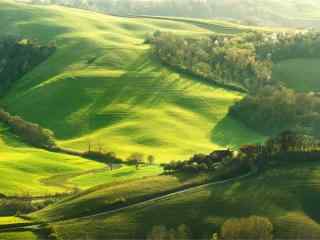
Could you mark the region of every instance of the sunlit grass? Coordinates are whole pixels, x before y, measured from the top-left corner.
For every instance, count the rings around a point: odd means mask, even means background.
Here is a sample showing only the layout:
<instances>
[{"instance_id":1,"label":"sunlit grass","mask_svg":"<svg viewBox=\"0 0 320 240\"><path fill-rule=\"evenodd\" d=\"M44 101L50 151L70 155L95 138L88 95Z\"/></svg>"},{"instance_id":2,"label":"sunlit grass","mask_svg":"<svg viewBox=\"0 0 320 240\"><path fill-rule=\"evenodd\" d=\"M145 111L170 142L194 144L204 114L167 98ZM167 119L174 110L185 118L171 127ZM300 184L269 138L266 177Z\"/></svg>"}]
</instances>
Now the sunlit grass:
<instances>
[{"instance_id":1,"label":"sunlit grass","mask_svg":"<svg viewBox=\"0 0 320 240\"><path fill-rule=\"evenodd\" d=\"M4 100L10 111L21 115L26 119L38 123L54 131L61 145L81 150L86 150L89 142L103 145L106 151L112 151L125 158L132 153L140 152L146 155L152 154L161 162L187 158L197 152L208 153L215 149L229 147L220 143L228 142L222 134L215 134L217 124L225 119L230 106L243 97L238 93L222 89L199 80L175 72L161 65L150 56L149 46L143 44L145 36L157 30L173 31L177 34L199 37L215 32L235 33L249 29L236 24L216 21L199 20L195 22L188 19L164 19L124 18L109 16L82 10L65 8L56 6L38 6L18 4L11 2L1 2L0 17L2 34L10 33L38 39L42 42L56 41L58 48L55 54L46 62L27 75L16 84ZM260 141L262 137L233 120L232 134L238 139L237 144ZM244 131L249 134L241 136Z\"/></svg>"}]
</instances>

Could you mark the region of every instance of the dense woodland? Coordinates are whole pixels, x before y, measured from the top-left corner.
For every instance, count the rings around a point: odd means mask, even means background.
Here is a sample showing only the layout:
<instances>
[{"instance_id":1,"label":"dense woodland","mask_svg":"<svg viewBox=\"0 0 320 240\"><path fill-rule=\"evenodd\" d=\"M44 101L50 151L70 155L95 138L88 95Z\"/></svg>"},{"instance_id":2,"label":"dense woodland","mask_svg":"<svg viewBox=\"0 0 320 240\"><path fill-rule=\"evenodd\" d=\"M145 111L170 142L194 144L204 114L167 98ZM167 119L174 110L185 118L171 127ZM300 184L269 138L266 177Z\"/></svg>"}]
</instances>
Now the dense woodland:
<instances>
[{"instance_id":1,"label":"dense woodland","mask_svg":"<svg viewBox=\"0 0 320 240\"><path fill-rule=\"evenodd\" d=\"M320 93L298 93L290 89L283 87L273 87L269 86L260 90L254 94L248 96L241 101L235 104L230 110L230 115L240 120L248 126L256 130L265 134L265 135L274 134L284 130L289 129L315 136L320 137Z\"/></svg>"},{"instance_id":2,"label":"dense woodland","mask_svg":"<svg viewBox=\"0 0 320 240\"><path fill-rule=\"evenodd\" d=\"M10 37L0 39L0 94L4 94L11 84L20 78L39 64L44 61L54 52L56 48L54 44L46 45L48 46L38 44L36 41L25 39L18 39Z\"/></svg>"},{"instance_id":3,"label":"dense woodland","mask_svg":"<svg viewBox=\"0 0 320 240\"><path fill-rule=\"evenodd\" d=\"M251 32L236 36L230 36L214 35L207 38L197 39L186 38L169 33L156 32L153 36L147 38L146 43L152 43L154 55L165 64L177 69L203 78L214 83L239 90L245 90L249 93L246 98L231 108L230 114L243 122L248 126L266 135L272 135L288 129L320 137L320 128L318 123L320 119L320 95L316 93L298 93L284 87L281 81L273 81L272 76L273 64L284 60L298 58L320 58L320 33L309 31L292 33L269 33Z\"/></svg>"},{"instance_id":4,"label":"dense woodland","mask_svg":"<svg viewBox=\"0 0 320 240\"><path fill-rule=\"evenodd\" d=\"M185 71L204 78L212 82L241 89L245 89L250 92L254 92L258 89L267 85L274 84L271 79L272 75L272 67L274 63L283 60L300 57L320 57L320 34L315 32L281 33L248 32L238 36L213 35L199 39L188 38L165 32L158 32L151 36L146 38L146 43L152 43L154 53L163 63L180 70Z\"/></svg>"}]
</instances>

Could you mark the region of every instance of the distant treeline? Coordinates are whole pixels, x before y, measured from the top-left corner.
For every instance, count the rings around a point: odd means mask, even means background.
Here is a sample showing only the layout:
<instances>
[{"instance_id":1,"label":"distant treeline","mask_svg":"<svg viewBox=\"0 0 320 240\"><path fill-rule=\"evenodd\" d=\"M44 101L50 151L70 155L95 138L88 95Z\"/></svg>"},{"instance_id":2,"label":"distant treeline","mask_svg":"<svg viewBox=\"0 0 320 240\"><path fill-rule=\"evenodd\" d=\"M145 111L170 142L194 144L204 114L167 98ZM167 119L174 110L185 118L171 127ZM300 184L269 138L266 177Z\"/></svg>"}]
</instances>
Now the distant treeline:
<instances>
[{"instance_id":1,"label":"distant treeline","mask_svg":"<svg viewBox=\"0 0 320 240\"><path fill-rule=\"evenodd\" d=\"M204 154L196 154L188 160L174 162L163 164L164 170L168 172L188 172L192 173L207 172L214 172L224 178L228 178L240 175L252 171L258 171L271 164L277 164L288 161L304 161L313 160L315 161L320 159L320 143L317 139L291 131L284 131L278 136L271 138L261 145L260 144L244 145L236 151L228 150L221 150L215 151L208 155Z\"/></svg>"},{"instance_id":2,"label":"distant treeline","mask_svg":"<svg viewBox=\"0 0 320 240\"><path fill-rule=\"evenodd\" d=\"M180 36L172 33L156 31L153 35L146 38L146 43L152 43L154 54L164 63L177 69L191 73L204 78L215 83L241 88L253 92L262 87L272 84L272 69L273 63L287 59L301 57L320 57L320 34L315 32L306 32L290 33L286 32L278 33L249 32L234 36L220 35L216 34L198 39Z\"/></svg>"},{"instance_id":3,"label":"distant treeline","mask_svg":"<svg viewBox=\"0 0 320 240\"><path fill-rule=\"evenodd\" d=\"M0 94L4 94L11 84L20 78L39 64L44 61L55 51L56 47L54 44L42 45L33 40L25 39L21 38L8 37L0 39Z\"/></svg>"}]
</instances>

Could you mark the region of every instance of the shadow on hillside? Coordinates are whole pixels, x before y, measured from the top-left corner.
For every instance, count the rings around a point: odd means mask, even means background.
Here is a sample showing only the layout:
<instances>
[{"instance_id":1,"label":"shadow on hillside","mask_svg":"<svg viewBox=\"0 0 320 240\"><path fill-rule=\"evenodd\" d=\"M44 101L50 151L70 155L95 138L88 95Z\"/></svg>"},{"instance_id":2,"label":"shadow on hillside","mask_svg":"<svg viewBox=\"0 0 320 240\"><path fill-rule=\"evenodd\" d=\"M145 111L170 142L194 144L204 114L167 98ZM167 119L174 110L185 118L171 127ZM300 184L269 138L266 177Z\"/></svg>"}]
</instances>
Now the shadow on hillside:
<instances>
[{"instance_id":1,"label":"shadow on hillside","mask_svg":"<svg viewBox=\"0 0 320 240\"><path fill-rule=\"evenodd\" d=\"M224 119L219 122L211 131L211 141L223 147L236 148L244 144L256 143L264 141L265 137L258 134L253 131L238 121L232 118L231 116L227 115Z\"/></svg>"},{"instance_id":2,"label":"shadow on hillside","mask_svg":"<svg viewBox=\"0 0 320 240\"><path fill-rule=\"evenodd\" d=\"M9 130L5 129L0 131L0 138L7 146L12 147L26 147L27 145L22 142L18 137L9 132Z\"/></svg>"}]
</instances>

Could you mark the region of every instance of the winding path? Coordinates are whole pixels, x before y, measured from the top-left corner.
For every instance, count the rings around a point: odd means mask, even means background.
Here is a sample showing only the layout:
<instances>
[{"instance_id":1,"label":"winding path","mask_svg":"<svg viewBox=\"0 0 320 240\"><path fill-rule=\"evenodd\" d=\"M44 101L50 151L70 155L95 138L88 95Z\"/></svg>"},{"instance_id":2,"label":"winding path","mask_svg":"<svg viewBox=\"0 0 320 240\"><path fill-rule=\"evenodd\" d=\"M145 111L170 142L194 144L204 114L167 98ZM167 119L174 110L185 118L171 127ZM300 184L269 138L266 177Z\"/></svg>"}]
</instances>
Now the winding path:
<instances>
[{"instance_id":1,"label":"winding path","mask_svg":"<svg viewBox=\"0 0 320 240\"><path fill-rule=\"evenodd\" d=\"M39 229L43 226L48 224L71 221L74 220L83 220L95 217L118 213L119 212L137 207L140 207L150 203L159 202L157 201L167 200L180 194L195 192L200 191L204 188L230 183L248 178L254 175L256 172L251 172L244 175L225 180L203 184L198 186L192 187L179 191L175 192L151 199L137 203L133 204L127 206L105 211L95 214L93 214L81 217L46 222L16 224L8 225L0 225L0 232L7 232L24 231L28 230L31 231Z\"/></svg>"}]
</instances>

